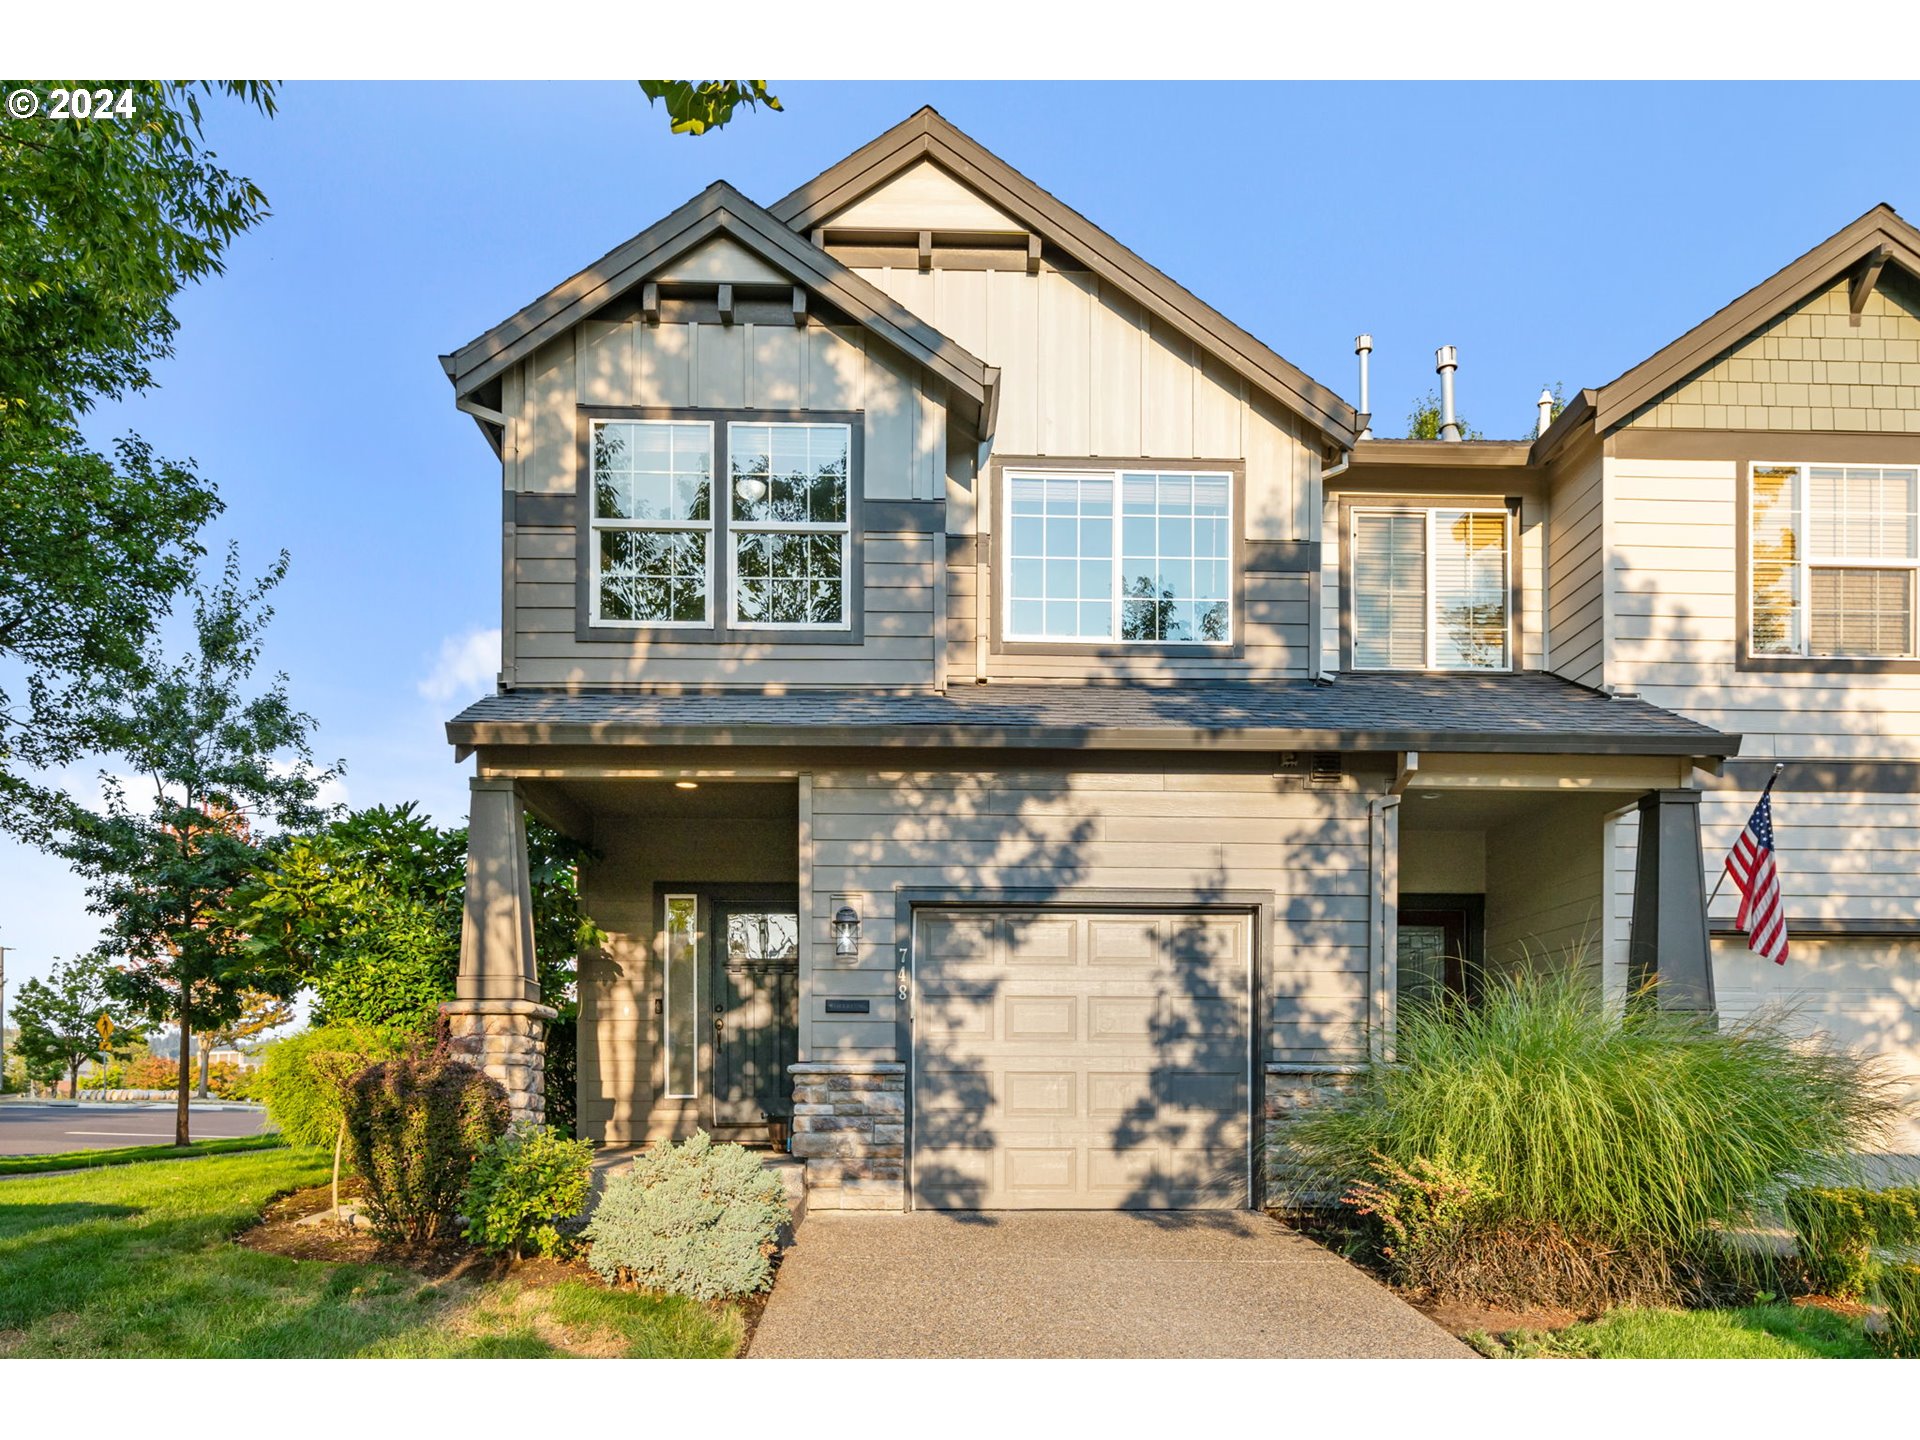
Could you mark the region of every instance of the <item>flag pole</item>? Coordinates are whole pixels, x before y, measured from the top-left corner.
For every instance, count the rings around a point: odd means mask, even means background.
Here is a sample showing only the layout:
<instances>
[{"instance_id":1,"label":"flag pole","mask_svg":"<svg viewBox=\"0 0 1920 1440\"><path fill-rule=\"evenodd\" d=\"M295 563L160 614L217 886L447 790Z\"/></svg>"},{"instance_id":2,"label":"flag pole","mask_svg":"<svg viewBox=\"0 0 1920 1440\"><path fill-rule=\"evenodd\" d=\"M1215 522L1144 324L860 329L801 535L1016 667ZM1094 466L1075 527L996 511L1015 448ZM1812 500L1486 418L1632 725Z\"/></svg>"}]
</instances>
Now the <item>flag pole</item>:
<instances>
[{"instance_id":1,"label":"flag pole","mask_svg":"<svg viewBox=\"0 0 1920 1440\"><path fill-rule=\"evenodd\" d=\"M1706 903L1706 908L1710 910L1712 904L1717 897L1728 873L1724 861L1718 879ZM1785 761L1775 764L1771 775L1763 791L1763 797L1770 792L1773 785L1785 768Z\"/></svg>"}]
</instances>

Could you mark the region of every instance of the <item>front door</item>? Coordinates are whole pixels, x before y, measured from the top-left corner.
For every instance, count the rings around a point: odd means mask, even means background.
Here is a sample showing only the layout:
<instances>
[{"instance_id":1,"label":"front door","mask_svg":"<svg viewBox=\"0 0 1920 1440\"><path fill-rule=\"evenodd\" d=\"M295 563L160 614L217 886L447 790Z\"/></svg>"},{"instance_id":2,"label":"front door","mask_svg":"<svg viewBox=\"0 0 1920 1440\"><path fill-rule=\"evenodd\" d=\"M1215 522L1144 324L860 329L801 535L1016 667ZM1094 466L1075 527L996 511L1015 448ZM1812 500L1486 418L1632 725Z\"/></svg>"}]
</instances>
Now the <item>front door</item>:
<instances>
[{"instance_id":1,"label":"front door","mask_svg":"<svg viewBox=\"0 0 1920 1440\"><path fill-rule=\"evenodd\" d=\"M762 1126L791 1116L791 1088L788 1067L797 1061L799 918L796 906L714 900L712 910L712 975L713 1069L711 1089L715 1127Z\"/></svg>"}]
</instances>

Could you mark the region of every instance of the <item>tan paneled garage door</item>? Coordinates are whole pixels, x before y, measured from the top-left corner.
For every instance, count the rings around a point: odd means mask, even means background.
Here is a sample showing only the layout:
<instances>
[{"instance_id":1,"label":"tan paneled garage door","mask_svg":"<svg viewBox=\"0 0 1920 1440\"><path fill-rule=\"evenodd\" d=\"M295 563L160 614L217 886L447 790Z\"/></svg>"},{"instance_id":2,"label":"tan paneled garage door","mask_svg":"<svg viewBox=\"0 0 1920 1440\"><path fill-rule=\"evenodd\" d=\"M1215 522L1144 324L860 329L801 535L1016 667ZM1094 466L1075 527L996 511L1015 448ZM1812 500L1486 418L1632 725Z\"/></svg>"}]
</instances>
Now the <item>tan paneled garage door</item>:
<instances>
[{"instance_id":1,"label":"tan paneled garage door","mask_svg":"<svg viewBox=\"0 0 1920 1440\"><path fill-rule=\"evenodd\" d=\"M912 1162L915 1205L921 1208L1047 1208L1070 1209L1241 1208L1250 1204L1250 917L1244 914L938 909L915 912Z\"/></svg>"}]
</instances>

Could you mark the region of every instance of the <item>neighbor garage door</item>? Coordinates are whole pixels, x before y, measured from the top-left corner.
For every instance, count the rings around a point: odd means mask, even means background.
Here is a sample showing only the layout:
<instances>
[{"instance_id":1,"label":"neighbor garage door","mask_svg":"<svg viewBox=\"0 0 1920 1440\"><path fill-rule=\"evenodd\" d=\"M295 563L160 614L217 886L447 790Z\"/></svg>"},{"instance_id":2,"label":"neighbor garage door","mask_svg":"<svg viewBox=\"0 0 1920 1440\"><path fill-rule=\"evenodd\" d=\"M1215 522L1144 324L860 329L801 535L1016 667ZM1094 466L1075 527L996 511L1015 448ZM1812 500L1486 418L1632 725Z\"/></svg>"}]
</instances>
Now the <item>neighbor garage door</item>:
<instances>
[{"instance_id":1,"label":"neighbor garage door","mask_svg":"<svg viewBox=\"0 0 1920 1440\"><path fill-rule=\"evenodd\" d=\"M911 1158L915 1205L921 1208L1241 1208L1250 1204L1250 918L1244 914L940 909L915 912Z\"/></svg>"}]
</instances>

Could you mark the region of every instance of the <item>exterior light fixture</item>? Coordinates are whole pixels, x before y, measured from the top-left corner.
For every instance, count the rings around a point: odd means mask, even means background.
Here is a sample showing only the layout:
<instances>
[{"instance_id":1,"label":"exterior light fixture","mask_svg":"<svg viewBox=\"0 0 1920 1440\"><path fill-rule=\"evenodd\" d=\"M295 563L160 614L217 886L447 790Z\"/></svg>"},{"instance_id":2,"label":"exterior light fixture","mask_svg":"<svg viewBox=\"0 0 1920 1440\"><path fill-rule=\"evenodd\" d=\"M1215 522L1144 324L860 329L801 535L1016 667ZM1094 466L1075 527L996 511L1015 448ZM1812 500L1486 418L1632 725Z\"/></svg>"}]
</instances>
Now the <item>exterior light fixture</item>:
<instances>
[{"instance_id":1,"label":"exterior light fixture","mask_svg":"<svg viewBox=\"0 0 1920 1440\"><path fill-rule=\"evenodd\" d=\"M763 479L753 476L743 476L734 482L734 492L741 501L749 505L757 504L766 497L768 490L767 482Z\"/></svg>"},{"instance_id":2,"label":"exterior light fixture","mask_svg":"<svg viewBox=\"0 0 1920 1440\"><path fill-rule=\"evenodd\" d=\"M851 957L857 955L860 935L861 923L858 913L849 905L842 905L835 914L832 925L835 953L837 957Z\"/></svg>"},{"instance_id":3,"label":"exterior light fixture","mask_svg":"<svg viewBox=\"0 0 1920 1440\"><path fill-rule=\"evenodd\" d=\"M684 790L691 790L699 788L698 782L683 779L675 782L675 787Z\"/></svg>"}]
</instances>

